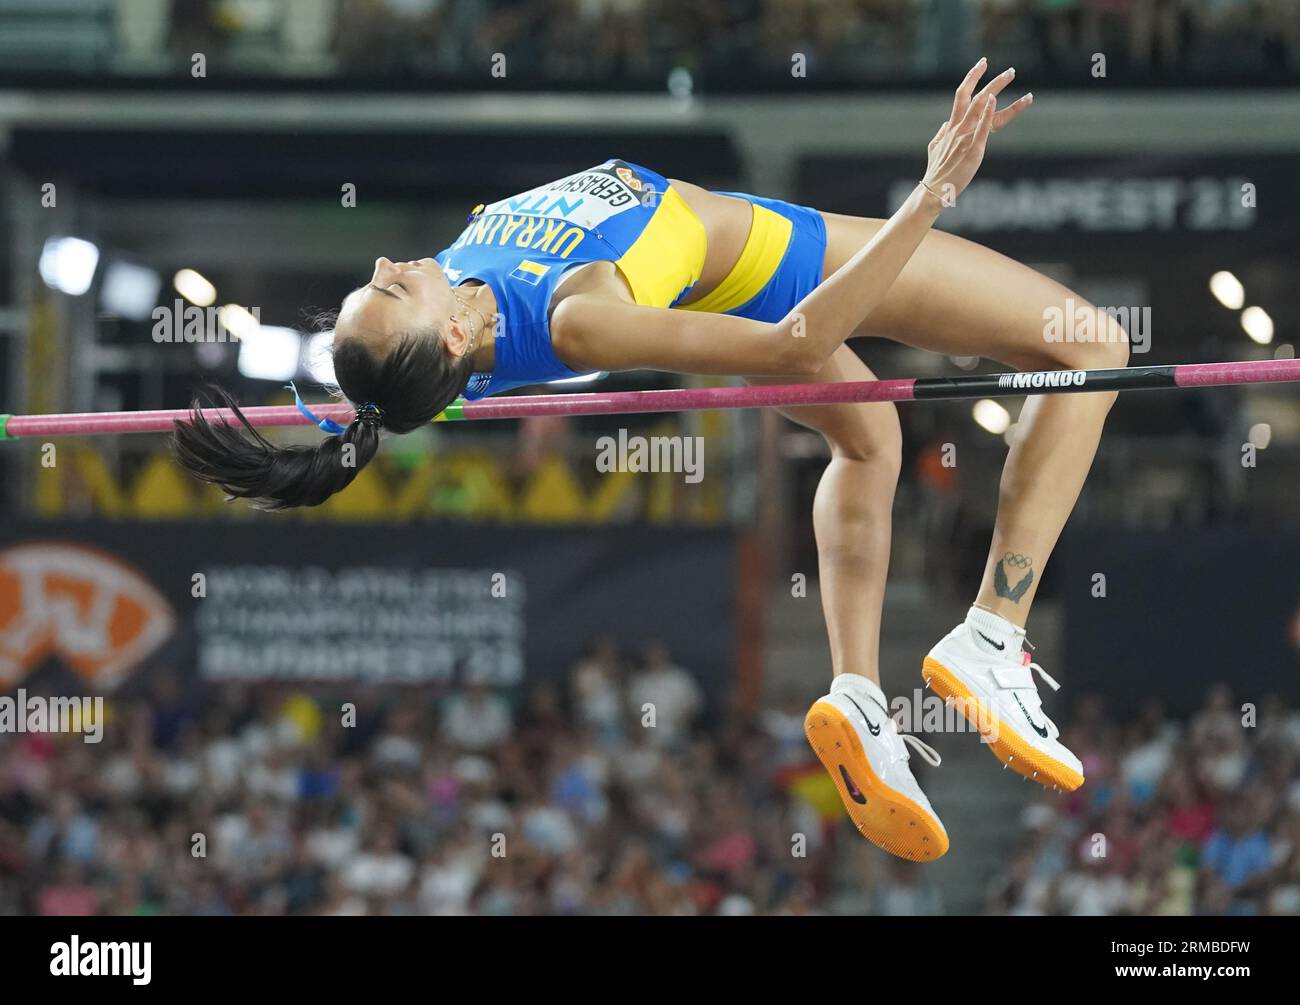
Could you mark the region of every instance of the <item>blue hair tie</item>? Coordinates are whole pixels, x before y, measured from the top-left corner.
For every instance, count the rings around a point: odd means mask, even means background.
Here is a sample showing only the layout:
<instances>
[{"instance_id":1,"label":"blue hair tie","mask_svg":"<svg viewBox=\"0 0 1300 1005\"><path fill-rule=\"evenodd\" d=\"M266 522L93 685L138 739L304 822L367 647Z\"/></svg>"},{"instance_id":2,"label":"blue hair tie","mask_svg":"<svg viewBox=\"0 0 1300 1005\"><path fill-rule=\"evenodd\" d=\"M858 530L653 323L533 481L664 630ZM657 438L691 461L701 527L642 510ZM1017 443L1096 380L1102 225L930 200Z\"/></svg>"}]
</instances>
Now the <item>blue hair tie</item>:
<instances>
[{"instance_id":1,"label":"blue hair tie","mask_svg":"<svg viewBox=\"0 0 1300 1005\"><path fill-rule=\"evenodd\" d=\"M295 404L299 412L307 418L321 430L332 435L341 436L346 432L346 428L328 418L320 419L311 411L303 401L294 382L290 381L286 388L293 390L295 398Z\"/></svg>"}]
</instances>

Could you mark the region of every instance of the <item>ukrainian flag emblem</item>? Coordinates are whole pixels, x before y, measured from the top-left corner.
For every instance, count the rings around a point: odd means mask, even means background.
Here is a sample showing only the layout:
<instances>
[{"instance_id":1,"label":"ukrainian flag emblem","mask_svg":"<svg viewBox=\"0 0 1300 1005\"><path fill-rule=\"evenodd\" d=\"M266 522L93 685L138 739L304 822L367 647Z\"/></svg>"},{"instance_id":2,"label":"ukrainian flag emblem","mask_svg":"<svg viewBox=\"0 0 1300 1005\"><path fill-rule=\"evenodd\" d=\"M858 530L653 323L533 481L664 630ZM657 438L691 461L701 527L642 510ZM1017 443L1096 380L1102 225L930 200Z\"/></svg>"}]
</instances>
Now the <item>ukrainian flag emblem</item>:
<instances>
[{"instance_id":1,"label":"ukrainian flag emblem","mask_svg":"<svg viewBox=\"0 0 1300 1005\"><path fill-rule=\"evenodd\" d=\"M550 269L550 265L543 265L526 259L521 261L514 271L510 274L512 278L519 279L533 286L537 286Z\"/></svg>"}]
</instances>

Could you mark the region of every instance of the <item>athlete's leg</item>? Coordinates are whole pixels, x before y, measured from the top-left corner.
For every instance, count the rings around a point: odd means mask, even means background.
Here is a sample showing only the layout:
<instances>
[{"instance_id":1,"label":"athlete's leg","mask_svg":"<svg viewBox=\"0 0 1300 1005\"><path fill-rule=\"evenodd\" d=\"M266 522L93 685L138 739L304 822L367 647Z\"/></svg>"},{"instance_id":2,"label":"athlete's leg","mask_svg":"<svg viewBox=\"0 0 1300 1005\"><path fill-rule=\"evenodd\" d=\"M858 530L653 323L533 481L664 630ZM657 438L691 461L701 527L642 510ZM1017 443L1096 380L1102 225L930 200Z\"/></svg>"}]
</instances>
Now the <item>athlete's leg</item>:
<instances>
[{"instance_id":1,"label":"athlete's leg","mask_svg":"<svg viewBox=\"0 0 1300 1005\"><path fill-rule=\"evenodd\" d=\"M931 861L943 855L950 845L946 831L911 772L909 745L934 764L938 756L914 737L900 735L879 682L880 623L889 556L892 501L901 464L901 434L896 408L892 403L803 406L782 411L792 419L823 434L833 456L821 480L814 503L814 522L819 554L820 585L831 648L834 678L829 692L813 704L805 718L805 736L835 784L852 823L864 837L893 854L917 861ZM842 345L812 381L821 382L874 379L871 372L848 347ZM788 378L775 378L761 382L788 382Z\"/></svg>"},{"instance_id":2,"label":"athlete's leg","mask_svg":"<svg viewBox=\"0 0 1300 1005\"><path fill-rule=\"evenodd\" d=\"M814 501L814 526L819 558L820 591L828 630L834 675L857 673L879 684L879 650L881 613L890 552L892 504L901 464L901 434L896 406L891 403L803 406L781 410L789 418L822 434L831 449L831 460L820 481ZM841 346L818 374L805 380L819 383L876 379L868 367L846 346ZM790 383L790 378L753 379L753 383Z\"/></svg>"},{"instance_id":3,"label":"athlete's leg","mask_svg":"<svg viewBox=\"0 0 1300 1005\"><path fill-rule=\"evenodd\" d=\"M984 356L1021 370L1123 367L1128 361L1127 338L1117 322L1102 312L1093 327L1096 342L1048 341L1047 313L1055 308L1069 318L1091 306L1064 286L1004 256L966 240L937 231L928 236L875 312L867 319L858 334L887 337L912 346L946 354ZM1076 501L1094 457L1104 421L1115 396L1112 392L1030 397L1023 409L1002 475L997 523L977 603L1023 627L1046 562ZM833 270L865 244L881 225L881 221L825 214L828 232L827 271Z\"/></svg>"},{"instance_id":4,"label":"athlete's leg","mask_svg":"<svg viewBox=\"0 0 1300 1005\"><path fill-rule=\"evenodd\" d=\"M1031 397L1023 408L1001 479L998 518L975 608L923 659L922 677L942 698L962 700L959 706L1003 764L1043 784L1075 789L1084 783L1082 762L1059 741L1059 732L1043 710L1034 675L1023 650L1024 625L1044 566L1072 509L1094 457L1103 424L1115 394L1090 394ZM863 324L860 334L885 336L924 349L950 354L986 356L1020 369L1075 369L1124 366L1128 357L1127 337L1109 316L1093 314L1095 342L1048 341L1048 316L1054 309L1067 319L1092 308L1062 286L1005 257L959 238L936 231L927 237L879 307ZM869 239L879 223L828 215L828 269Z\"/></svg>"}]
</instances>

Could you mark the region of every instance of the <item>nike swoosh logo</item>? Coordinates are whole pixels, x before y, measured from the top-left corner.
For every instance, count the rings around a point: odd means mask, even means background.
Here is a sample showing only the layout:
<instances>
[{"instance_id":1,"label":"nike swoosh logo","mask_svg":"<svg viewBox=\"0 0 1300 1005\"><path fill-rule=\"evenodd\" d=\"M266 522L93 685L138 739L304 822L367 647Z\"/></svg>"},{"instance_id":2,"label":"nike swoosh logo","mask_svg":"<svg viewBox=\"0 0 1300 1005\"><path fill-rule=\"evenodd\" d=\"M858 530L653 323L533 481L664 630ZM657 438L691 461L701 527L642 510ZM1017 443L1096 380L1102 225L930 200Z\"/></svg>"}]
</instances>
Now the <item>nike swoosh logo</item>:
<instances>
[{"instance_id":1,"label":"nike swoosh logo","mask_svg":"<svg viewBox=\"0 0 1300 1005\"><path fill-rule=\"evenodd\" d=\"M852 800L860 805L866 805L867 799L856 785L848 774L843 764L838 766L847 792Z\"/></svg>"},{"instance_id":2,"label":"nike swoosh logo","mask_svg":"<svg viewBox=\"0 0 1300 1005\"><path fill-rule=\"evenodd\" d=\"M1048 738L1048 732L1047 728L1038 726L1033 720L1018 696L1013 691L1013 696L1030 725L1041 738Z\"/></svg>"},{"instance_id":3,"label":"nike swoosh logo","mask_svg":"<svg viewBox=\"0 0 1300 1005\"><path fill-rule=\"evenodd\" d=\"M865 712L851 696L845 695L854 705L862 715L866 723L869 730L873 736L880 736L880 726L873 724L867 716Z\"/></svg>"},{"instance_id":4,"label":"nike swoosh logo","mask_svg":"<svg viewBox=\"0 0 1300 1005\"><path fill-rule=\"evenodd\" d=\"M1005 649L1005 643L996 642L983 633L977 630L977 634L988 643L993 646L998 650L1001 651Z\"/></svg>"}]
</instances>

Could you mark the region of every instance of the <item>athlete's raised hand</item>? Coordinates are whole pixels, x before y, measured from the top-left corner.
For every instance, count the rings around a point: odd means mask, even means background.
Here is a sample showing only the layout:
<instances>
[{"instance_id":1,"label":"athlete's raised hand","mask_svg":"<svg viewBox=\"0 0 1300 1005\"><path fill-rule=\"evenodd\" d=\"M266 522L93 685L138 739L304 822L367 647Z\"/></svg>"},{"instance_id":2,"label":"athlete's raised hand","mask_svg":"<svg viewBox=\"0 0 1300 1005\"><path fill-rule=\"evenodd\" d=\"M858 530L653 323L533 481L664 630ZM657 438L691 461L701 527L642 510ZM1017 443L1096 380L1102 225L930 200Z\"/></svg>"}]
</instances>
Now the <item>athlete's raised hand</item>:
<instances>
[{"instance_id":1,"label":"athlete's raised hand","mask_svg":"<svg viewBox=\"0 0 1300 1005\"><path fill-rule=\"evenodd\" d=\"M928 167L922 183L946 205L951 205L971 181L982 162L989 133L1005 126L1032 104L1032 94L1027 94L1000 111L997 107L997 96L1014 80L1015 72L1012 67L994 78L976 95L975 88L987 69L987 59L981 59L968 73L956 90L951 114L928 145Z\"/></svg>"}]
</instances>

